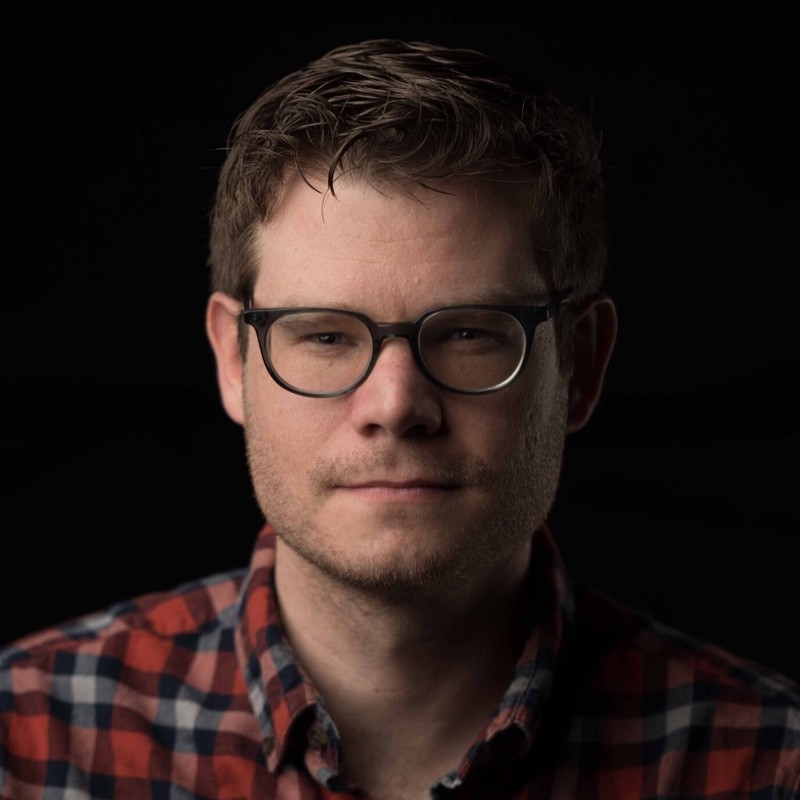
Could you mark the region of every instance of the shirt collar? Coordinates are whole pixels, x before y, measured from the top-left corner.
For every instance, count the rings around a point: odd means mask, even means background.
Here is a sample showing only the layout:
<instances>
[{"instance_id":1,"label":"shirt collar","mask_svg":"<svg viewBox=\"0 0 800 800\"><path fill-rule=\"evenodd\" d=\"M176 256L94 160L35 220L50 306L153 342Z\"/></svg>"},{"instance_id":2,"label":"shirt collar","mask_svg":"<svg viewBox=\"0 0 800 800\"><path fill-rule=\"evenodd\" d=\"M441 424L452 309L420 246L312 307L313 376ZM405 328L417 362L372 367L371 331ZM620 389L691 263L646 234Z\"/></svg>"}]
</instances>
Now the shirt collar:
<instances>
[{"instance_id":1,"label":"shirt collar","mask_svg":"<svg viewBox=\"0 0 800 800\"><path fill-rule=\"evenodd\" d=\"M241 590L236 641L237 655L253 709L262 731L262 741L268 768L276 772L294 745L305 747L308 742L315 744L321 758L319 774L335 775L338 761L338 746L336 730L315 687L297 660L282 628L274 582L275 532L266 524L257 537L249 570ZM548 528L544 526L534 535L530 571L531 597L529 635L517 664L515 675L495 712L457 770L442 779L445 785L458 785L469 770L489 759L516 759L529 749L534 740L552 692L554 677L569 638L574 612L574 599L559 551ZM499 740L507 740L508 744L498 748Z\"/></svg>"},{"instance_id":2,"label":"shirt collar","mask_svg":"<svg viewBox=\"0 0 800 800\"><path fill-rule=\"evenodd\" d=\"M280 618L274 582L275 550L275 532L267 525L261 530L255 544L248 573L242 587L239 603L239 620L235 635L237 655L252 706L262 732L262 745L269 769L274 772L285 757L296 728L306 728L318 705L319 697L310 680L298 662L285 636Z\"/></svg>"}]
</instances>

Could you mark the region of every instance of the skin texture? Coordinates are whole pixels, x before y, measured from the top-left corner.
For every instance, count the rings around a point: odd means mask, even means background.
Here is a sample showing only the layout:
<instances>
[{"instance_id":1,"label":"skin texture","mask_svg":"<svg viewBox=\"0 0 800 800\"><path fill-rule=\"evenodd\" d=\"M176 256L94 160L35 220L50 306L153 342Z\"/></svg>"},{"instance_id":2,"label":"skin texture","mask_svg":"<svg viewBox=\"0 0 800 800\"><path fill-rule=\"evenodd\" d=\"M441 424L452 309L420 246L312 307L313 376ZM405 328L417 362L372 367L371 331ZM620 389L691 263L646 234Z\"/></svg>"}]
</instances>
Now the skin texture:
<instances>
[{"instance_id":1,"label":"skin texture","mask_svg":"<svg viewBox=\"0 0 800 800\"><path fill-rule=\"evenodd\" d=\"M305 398L282 389L267 374L252 329L244 361L236 342L239 301L217 292L208 300L207 331L215 354L222 401L229 416L244 427L253 486L261 509L277 531L276 584L285 632L302 665L324 698L342 739L342 774L377 799L425 798L429 784L458 763L509 683L524 635L526 579L532 538L545 521L557 489L565 434L585 425L597 401L617 329L613 303L601 295L575 309L574 366L569 376L560 371L552 321L539 325L528 364L518 379L499 393L467 397L436 388L418 370L406 340L385 341L373 373L358 389L337 398ZM545 303L552 293L532 262L533 250L523 204L484 184L440 184L448 193L417 190L416 196L354 182L342 184L333 198L294 180L288 184L276 215L262 229L256 241L259 269L254 291L254 306L330 306L363 312L378 322L412 320L429 308L462 303Z\"/></svg>"},{"instance_id":2,"label":"skin texture","mask_svg":"<svg viewBox=\"0 0 800 800\"><path fill-rule=\"evenodd\" d=\"M305 398L284 391L267 376L253 339L241 395L230 400L233 418L244 424L249 462L258 502L284 543L313 567L343 583L378 593L399 594L453 590L523 557L533 531L544 522L556 492L566 421L567 381L558 369L552 322L538 328L531 358L522 377L504 391L474 398L438 390L419 372L403 339L385 343L373 374L362 387L340 398ZM551 293L530 262L532 247L518 208L497 193L461 185L453 196L420 190L419 200L397 193L388 196L362 184L343 185L335 197L324 197L297 180L289 188L276 218L266 225L258 242L261 267L255 290L256 306L322 305L359 310L377 320L410 320L432 306L487 301L545 302Z\"/></svg>"}]
</instances>

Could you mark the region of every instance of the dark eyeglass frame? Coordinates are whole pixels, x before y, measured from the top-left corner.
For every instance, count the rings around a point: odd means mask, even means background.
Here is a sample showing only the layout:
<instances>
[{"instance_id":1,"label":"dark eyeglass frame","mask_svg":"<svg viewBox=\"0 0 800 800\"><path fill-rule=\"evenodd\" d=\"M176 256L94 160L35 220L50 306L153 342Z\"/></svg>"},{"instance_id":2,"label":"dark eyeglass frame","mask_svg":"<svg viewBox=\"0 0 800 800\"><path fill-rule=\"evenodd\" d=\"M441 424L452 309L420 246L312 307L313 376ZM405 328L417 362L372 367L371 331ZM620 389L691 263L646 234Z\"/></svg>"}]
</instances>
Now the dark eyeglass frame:
<instances>
[{"instance_id":1,"label":"dark eyeglass frame","mask_svg":"<svg viewBox=\"0 0 800 800\"><path fill-rule=\"evenodd\" d=\"M565 304L570 302L571 288L555 294L550 302L545 305L517 305L465 304L429 309L412 322L376 323L364 314L348 310L322 307L299 307L253 308L251 295L244 298L243 321L255 329L263 362L269 374L275 382L285 389L301 396L325 398L340 396L354 390L366 381L376 364L383 341L393 338L403 338L408 341L417 366L430 382L441 389L455 393L469 395L480 395L495 392L508 386L522 373L530 354L533 336L538 325L548 320ZM516 370L501 383L482 389L461 389L447 385L431 374L420 352L419 341L422 326L429 317L443 311L472 310L500 311L514 317L520 324L525 334L525 348ZM282 317L303 312L332 312L349 316L362 322L370 332L372 339L372 354L369 362L358 379L343 389L332 392L311 392L299 389L284 381L271 364L266 344L267 334L272 324Z\"/></svg>"}]
</instances>

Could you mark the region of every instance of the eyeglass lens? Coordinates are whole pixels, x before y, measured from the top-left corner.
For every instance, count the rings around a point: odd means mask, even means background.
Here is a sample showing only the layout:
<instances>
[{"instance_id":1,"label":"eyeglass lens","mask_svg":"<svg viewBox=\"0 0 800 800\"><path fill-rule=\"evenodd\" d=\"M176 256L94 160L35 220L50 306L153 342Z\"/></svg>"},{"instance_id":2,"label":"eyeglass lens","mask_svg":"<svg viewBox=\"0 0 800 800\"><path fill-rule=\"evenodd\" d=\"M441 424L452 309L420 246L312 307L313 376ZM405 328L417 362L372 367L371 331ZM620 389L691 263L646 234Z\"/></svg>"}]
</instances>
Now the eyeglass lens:
<instances>
[{"instance_id":1,"label":"eyeglass lens","mask_svg":"<svg viewBox=\"0 0 800 800\"><path fill-rule=\"evenodd\" d=\"M495 309L442 309L425 318L419 333L418 347L422 361L432 376L443 384L457 390L478 391L498 386L514 375L524 357L526 336L522 325L511 315ZM289 385L303 392L332 393L346 389L358 382L370 365L373 353L373 341L371 331L361 320L346 313L331 310L295 313L280 317L270 326L265 344L268 358L275 372Z\"/></svg>"}]
</instances>

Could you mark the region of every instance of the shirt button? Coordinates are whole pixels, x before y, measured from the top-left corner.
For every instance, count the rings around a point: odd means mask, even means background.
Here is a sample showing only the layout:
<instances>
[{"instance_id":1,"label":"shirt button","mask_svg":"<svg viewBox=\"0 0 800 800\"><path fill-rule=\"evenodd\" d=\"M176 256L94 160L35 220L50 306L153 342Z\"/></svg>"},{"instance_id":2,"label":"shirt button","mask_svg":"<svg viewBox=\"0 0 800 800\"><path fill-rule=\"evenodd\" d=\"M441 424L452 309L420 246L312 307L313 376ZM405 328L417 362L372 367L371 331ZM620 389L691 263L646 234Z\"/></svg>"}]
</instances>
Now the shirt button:
<instances>
[{"instance_id":1,"label":"shirt button","mask_svg":"<svg viewBox=\"0 0 800 800\"><path fill-rule=\"evenodd\" d=\"M269 756L273 752L275 745L275 737L267 737L263 739L261 746L262 751L265 756Z\"/></svg>"},{"instance_id":2,"label":"shirt button","mask_svg":"<svg viewBox=\"0 0 800 800\"><path fill-rule=\"evenodd\" d=\"M307 740L310 746L315 748L321 750L328 744L328 738L322 726L318 723L313 723L309 729L307 736Z\"/></svg>"}]
</instances>

